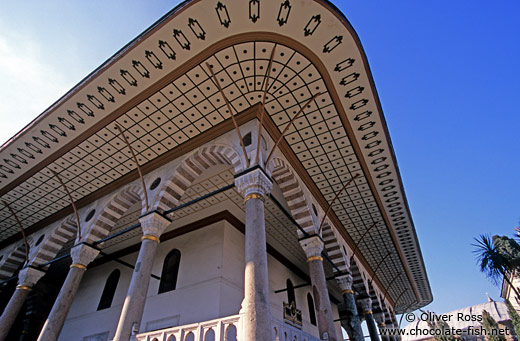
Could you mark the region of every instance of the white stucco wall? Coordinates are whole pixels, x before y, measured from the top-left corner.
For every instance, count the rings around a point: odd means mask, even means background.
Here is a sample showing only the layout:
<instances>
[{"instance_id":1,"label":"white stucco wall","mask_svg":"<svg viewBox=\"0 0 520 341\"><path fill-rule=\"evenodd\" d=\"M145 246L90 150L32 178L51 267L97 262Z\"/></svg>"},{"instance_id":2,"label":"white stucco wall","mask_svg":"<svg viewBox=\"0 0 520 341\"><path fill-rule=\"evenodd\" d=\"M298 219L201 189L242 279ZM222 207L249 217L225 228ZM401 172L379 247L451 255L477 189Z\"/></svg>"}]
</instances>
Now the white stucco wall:
<instances>
[{"instance_id":1,"label":"white stucco wall","mask_svg":"<svg viewBox=\"0 0 520 341\"><path fill-rule=\"evenodd\" d=\"M147 331L147 326L151 321L156 327L148 325L150 330L173 324L181 325L224 317L238 313L243 298L244 244L244 235L225 220L164 242L159 245L153 269L153 274L160 275L165 256L175 247L181 251L181 258L176 290L158 295L159 281L151 278L148 295L140 331ZM59 340L82 340L86 336L108 332L109 341L114 335L119 316L132 274L132 270L114 262L109 262L88 270L85 275L69 313ZM273 257L268 255L269 278L271 309L273 317L283 321L283 301L287 302L287 292L275 294L274 291L285 288L287 279L291 279L295 286L305 282ZM122 272L111 307L101 311L96 311L107 278L116 267ZM314 335L318 335L317 327L310 325L309 311L307 305L307 293L311 291L311 286L295 289L297 309L302 310L304 323L303 330ZM133 265L137 257L137 252L121 259ZM334 317L338 319L337 310L333 305Z\"/></svg>"}]
</instances>

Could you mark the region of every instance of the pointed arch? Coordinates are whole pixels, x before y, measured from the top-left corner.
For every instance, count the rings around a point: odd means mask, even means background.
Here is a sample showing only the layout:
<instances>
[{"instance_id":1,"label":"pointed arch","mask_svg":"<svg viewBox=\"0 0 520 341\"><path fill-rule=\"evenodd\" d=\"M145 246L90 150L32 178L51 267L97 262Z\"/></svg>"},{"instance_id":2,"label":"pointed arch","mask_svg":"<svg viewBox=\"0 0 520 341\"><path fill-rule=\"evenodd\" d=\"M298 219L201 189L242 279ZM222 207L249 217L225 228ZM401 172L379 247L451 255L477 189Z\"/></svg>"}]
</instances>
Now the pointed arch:
<instances>
[{"instance_id":1,"label":"pointed arch","mask_svg":"<svg viewBox=\"0 0 520 341\"><path fill-rule=\"evenodd\" d=\"M291 280L289 279L286 280L287 296L289 306L293 301L296 307L296 300L295 295L294 286Z\"/></svg>"},{"instance_id":2,"label":"pointed arch","mask_svg":"<svg viewBox=\"0 0 520 341\"><path fill-rule=\"evenodd\" d=\"M163 265L159 287L159 294L170 291L175 290L177 282L180 263L181 255L180 251L178 249L174 249L166 255Z\"/></svg>"},{"instance_id":3,"label":"pointed arch","mask_svg":"<svg viewBox=\"0 0 520 341\"><path fill-rule=\"evenodd\" d=\"M164 211L176 206L184 193L195 179L205 170L213 166L221 164L225 164L233 166L236 175L244 169L241 159L238 154L233 148L223 145L212 145L200 148L182 162L175 170L170 180L166 181L164 187L159 193L159 197L152 209L158 209Z\"/></svg>"},{"instance_id":4,"label":"pointed arch","mask_svg":"<svg viewBox=\"0 0 520 341\"><path fill-rule=\"evenodd\" d=\"M120 269L115 269L108 277L105 284L98 306L97 311L101 310L106 309L111 307L114 296L116 291L120 276Z\"/></svg>"},{"instance_id":5,"label":"pointed arch","mask_svg":"<svg viewBox=\"0 0 520 341\"><path fill-rule=\"evenodd\" d=\"M353 278L353 286L358 293L363 294L368 294L368 289L359 269L355 260L356 259L352 259L351 263L351 267L350 267Z\"/></svg>"},{"instance_id":6,"label":"pointed arch","mask_svg":"<svg viewBox=\"0 0 520 341\"><path fill-rule=\"evenodd\" d=\"M312 218L308 203L301 186L297 178L289 167L286 162L279 158L273 158L268 168L273 169L272 176L277 183L289 207L290 212L296 221L302 228L305 231L310 234L318 233Z\"/></svg>"},{"instance_id":7,"label":"pointed arch","mask_svg":"<svg viewBox=\"0 0 520 341\"><path fill-rule=\"evenodd\" d=\"M140 202L143 210L145 206L145 202L143 190L139 185L130 185L120 190L107 204L96 217L96 218L92 225L84 236L85 241L89 243L99 240L108 236L111 230L127 210L133 205Z\"/></svg>"},{"instance_id":8,"label":"pointed arch","mask_svg":"<svg viewBox=\"0 0 520 341\"><path fill-rule=\"evenodd\" d=\"M213 328L209 328L205 333L204 337L204 341L215 341L215 330L214 332Z\"/></svg>"},{"instance_id":9,"label":"pointed arch","mask_svg":"<svg viewBox=\"0 0 520 341\"><path fill-rule=\"evenodd\" d=\"M5 259L0 266L0 280L5 280L11 277L17 271L22 267L26 260L25 247L24 243L21 243L21 245L16 246L9 255L5 256L4 255Z\"/></svg>"},{"instance_id":10,"label":"pointed arch","mask_svg":"<svg viewBox=\"0 0 520 341\"><path fill-rule=\"evenodd\" d=\"M76 237L77 233L77 224L73 216L69 216L60 223L54 231L49 233L49 236L45 236L41 245L36 249L31 251L29 264L37 266L53 260L66 243Z\"/></svg>"},{"instance_id":11,"label":"pointed arch","mask_svg":"<svg viewBox=\"0 0 520 341\"><path fill-rule=\"evenodd\" d=\"M272 176L279 186L281 191L289 206L291 213L300 226L309 234L313 234L317 232L308 203L300 184L296 177L285 161L279 158L274 158L269 166L273 168ZM324 247L328 255L335 266L332 271L336 272L348 272L348 261L338 242L341 238L337 236L335 232L329 223L326 220L323 225L321 235L324 242Z\"/></svg>"},{"instance_id":12,"label":"pointed arch","mask_svg":"<svg viewBox=\"0 0 520 341\"><path fill-rule=\"evenodd\" d=\"M370 282L368 282L368 293L372 301L372 306L373 310L380 309L380 302L379 298L374 289L374 288Z\"/></svg>"},{"instance_id":13,"label":"pointed arch","mask_svg":"<svg viewBox=\"0 0 520 341\"><path fill-rule=\"evenodd\" d=\"M227 326L225 334L225 341L236 341L237 339L237 329L235 325L233 324L231 324Z\"/></svg>"},{"instance_id":14,"label":"pointed arch","mask_svg":"<svg viewBox=\"0 0 520 341\"><path fill-rule=\"evenodd\" d=\"M341 273L350 271L348 263L348 256L342 249L342 245L339 244L338 240L340 240L331 226L328 222L324 222L322 230L322 238L324 242L324 247L327 254L335 266L332 270L336 273L340 272Z\"/></svg>"},{"instance_id":15,"label":"pointed arch","mask_svg":"<svg viewBox=\"0 0 520 341\"><path fill-rule=\"evenodd\" d=\"M317 326L317 323L315 311L315 306L313 297L311 293L307 293L307 302L309 314L310 323L315 326Z\"/></svg>"},{"instance_id":16,"label":"pointed arch","mask_svg":"<svg viewBox=\"0 0 520 341\"><path fill-rule=\"evenodd\" d=\"M194 333L190 331L185 337L184 340L187 341L195 341L195 337Z\"/></svg>"}]
</instances>

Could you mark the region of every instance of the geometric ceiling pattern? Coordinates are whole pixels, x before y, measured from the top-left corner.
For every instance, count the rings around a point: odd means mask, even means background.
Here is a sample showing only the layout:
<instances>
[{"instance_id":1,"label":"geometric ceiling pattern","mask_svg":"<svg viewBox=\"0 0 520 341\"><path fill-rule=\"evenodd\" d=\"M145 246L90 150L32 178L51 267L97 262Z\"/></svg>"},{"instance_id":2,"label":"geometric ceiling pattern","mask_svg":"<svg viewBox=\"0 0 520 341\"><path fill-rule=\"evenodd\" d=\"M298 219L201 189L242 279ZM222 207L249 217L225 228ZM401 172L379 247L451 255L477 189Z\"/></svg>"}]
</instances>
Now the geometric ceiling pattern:
<instances>
[{"instance_id":1,"label":"geometric ceiling pattern","mask_svg":"<svg viewBox=\"0 0 520 341\"><path fill-rule=\"evenodd\" d=\"M69 206L69 200L52 172L57 172L66 184L75 200L85 198L133 171L135 167L125 143L117 134L115 121L122 127L141 164L146 164L210 131L230 115L205 63L210 63L235 112L240 112L261 101L271 52L276 47L271 70L266 105L269 120L279 134L305 102L314 94L321 93L306 109L285 136L286 147L298 160L292 164L324 210L348 180L358 176L332 206L332 222L352 244L358 244L359 254L369 269L379 269L377 276L393 300L400 298L396 311L416 302L417 307L429 303L432 297L419 246L383 115L366 60L355 34L345 18L326 2L310 0L262 1L197 1L187 2L171 12L84 80L3 147L0 151L0 198L10 203L25 227L29 227ZM14 236L19 231L7 208L0 209L0 242Z\"/></svg>"}]
</instances>

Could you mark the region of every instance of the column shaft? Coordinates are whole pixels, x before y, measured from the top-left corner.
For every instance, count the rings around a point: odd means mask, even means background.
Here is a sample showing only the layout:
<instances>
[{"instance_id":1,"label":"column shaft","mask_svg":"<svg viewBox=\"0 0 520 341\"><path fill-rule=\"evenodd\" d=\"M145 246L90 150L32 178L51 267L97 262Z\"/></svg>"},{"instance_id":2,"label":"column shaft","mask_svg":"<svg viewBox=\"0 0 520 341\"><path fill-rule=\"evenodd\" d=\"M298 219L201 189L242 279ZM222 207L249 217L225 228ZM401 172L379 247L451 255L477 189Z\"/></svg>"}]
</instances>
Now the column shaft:
<instances>
[{"instance_id":1,"label":"column shaft","mask_svg":"<svg viewBox=\"0 0 520 341\"><path fill-rule=\"evenodd\" d=\"M365 314L364 314L367 324L371 341L380 341L379 336L379 332L375 321L372 313L370 312L365 312Z\"/></svg>"},{"instance_id":2,"label":"column shaft","mask_svg":"<svg viewBox=\"0 0 520 341\"><path fill-rule=\"evenodd\" d=\"M0 318L0 341L3 341L7 336L21 309L30 291L34 285L45 273L45 272L36 268L31 266L27 266L20 270L18 274L18 284L15 291Z\"/></svg>"},{"instance_id":3,"label":"column shaft","mask_svg":"<svg viewBox=\"0 0 520 341\"><path fill-rule=\"evenodd\" d=\"M326 339L335 341L337 339L329 296L326 281L326 279L323 267L323 261L320 259L312 260L308 259L308 264L313 290L315 304L317 308L317 317L318 327L321 339Z\"/></svg>"},{"instance_id":4,"label":"column shaft","mask_svg":"<svg viewBox=\"0 0 520 341\"><path fill-rule=\"evenodd\" d=\"M38 338L38 341L54 341L58 339L71 305L73 301L82 279L86 270L86 266L95 259L100 251L86 244L78 244L71 249L72 264L55 302Z\"/></svg>"},{"instance_id":5,"label":"column shaft","mask_svg":"<svg viewBox=\"0 0 520 341\"><path fill-rule=\"evenodd\" d=\"M245 205L246 209L245 216L245 266L244 299L242 303L242 312L244 315L244 336L246 340L272 340L272 321L269 303L269 291L265 227L264 206L263 198L254 196L246 200Z\"/></svg>"},{"instance_id":6,"label":"column shaft","mask_svg":"<svg viewBox=\"0 0 520 341\"><path fill-rule=\"evenodd\" d=\"M390 337L386 333L382 333L382 330L387 328L384 326L380 326L379 329L380 334L381 338L382 341L390 341Z\"/></svg>"},{"instance_id":7,"label":"column shaft","mask_svg":"<svg viewBox=\"0 0 520 341\"><path fill-rule=\"evenodd\" d=\"M0 341L4 341L6 338L16 318L24 303L26 298L29 294L30 288L26 287L22 288L18 285L17 287L8 303L3 312L0 318Z\"/></svg>"},{"instance_id":8,"label":"column shaft","mask_svg":"<svg viewBox=\"0 0 520 341\"><path fill-rule=\"evenodd\" d=\"M152 212L139 218L143 232L142 242L137 260L126 297L113 341L128 341L133 333L138 333L139 331L147 296L149 283L153 265L157 249L159 242L159 238L171 221L156 212Z\"/></svg>"},{"instance_id":9,"label":"column shaft","mask_svg":"<svg viewBox=\"0 0 520 341\"><path fill-rule=\"evenodd\" d=\"M240 312L243 319L243 333L245 340L273 340L272 325L272 319L270 310L266 239L264 205L264 198L272 188L272 182L261 169L254 169L234 179L239 192L244 196L245 206L245 254L244 287L244 298Z\"/></svg>"},{"instance_id":10,"label":"column shaft","mask_svg":"<svg viewBox=\"0 0 520 341\"><path fill-rule=\"evenodd\" d=\"M385 333L384 333L387 328L385 322L385 314L383 310L379 309L378 310L377 312L373 312L373 317L377 325L380 337L382 341L390 341L389 336Z\"/></svg>"},{"instance_id":11,"label":"column shaft","mask_svg":"<svg viewBox=\"0 0 520 341\"><path fill-rule=\"evenodd\" d=\"M337 340L332 311L323 264L323 259L321 255L323 250L324 244L320 236L318 235L312 235L304 238L299 241L306 255L310 275L317 315L318 328L320 335L320 339L327 340Z\"/></svg>"},{"instance_id":12,"label":"column shaft","mask_svg":"<svg viewBox=\"0 0 520 341\"><path fill-rule=\"evenodd\" d=\"M148 239L143 239L139 253L126 298L124 302L121 314L114 339L114 341L118 340L125 341L129 340L133 329L139 330L139 328L144 310L152 268L158 244L158 242Z\"/></svg>"},{"instance_id":13,"label":"column shaft","mask_svg":"<svg viewBox=\"0 0 520 341\"><path fill-rule=\"evenodd\" d=\"M351 335L351 339L355 341L363 341L364 339L361 323L356 304L353 291L350 290L343 293L343 297L346 309L348 313L347 320L348 327L350 330Z\"/></svg>"},{"instance_id":14,"label":"column shaft","mask_svg":"<svg viewBox=\"0 0 520 341\"><path fill-rule=\"evenodd\" d=\"M38 341L56 341L63 327L64 323L82 279L85 272L86 268L82 268L71 266L64 283L49 315L38 338Z\"/></svg>"}]
</instances>

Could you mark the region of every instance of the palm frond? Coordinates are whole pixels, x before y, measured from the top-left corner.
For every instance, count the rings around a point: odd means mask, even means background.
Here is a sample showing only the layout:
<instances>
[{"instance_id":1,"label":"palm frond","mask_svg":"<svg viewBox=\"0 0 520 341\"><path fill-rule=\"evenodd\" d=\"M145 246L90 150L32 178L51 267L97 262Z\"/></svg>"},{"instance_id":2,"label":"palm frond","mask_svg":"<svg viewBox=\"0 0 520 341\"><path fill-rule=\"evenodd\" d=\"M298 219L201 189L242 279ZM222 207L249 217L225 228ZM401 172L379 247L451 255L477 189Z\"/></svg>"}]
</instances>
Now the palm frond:
<instances>
[{"instance_id":1,"label":"palm frond","mask_svg":"<svg viewBox=\"0 0 520 341\"><path fill-rule=\"evenodd\" d=\"M476 248L472 252L476 254L477 262L481 272L485 273L486 277L490 279L495 285L499 283L506 271L509 263L505 257L499 252L488 235L480 235L479 237L474 239L475 243L470 245Z\"/></svg>"}]
</instances>

